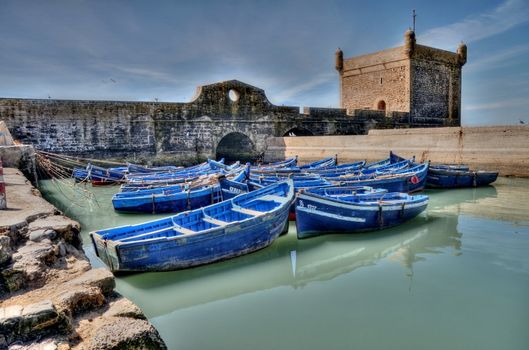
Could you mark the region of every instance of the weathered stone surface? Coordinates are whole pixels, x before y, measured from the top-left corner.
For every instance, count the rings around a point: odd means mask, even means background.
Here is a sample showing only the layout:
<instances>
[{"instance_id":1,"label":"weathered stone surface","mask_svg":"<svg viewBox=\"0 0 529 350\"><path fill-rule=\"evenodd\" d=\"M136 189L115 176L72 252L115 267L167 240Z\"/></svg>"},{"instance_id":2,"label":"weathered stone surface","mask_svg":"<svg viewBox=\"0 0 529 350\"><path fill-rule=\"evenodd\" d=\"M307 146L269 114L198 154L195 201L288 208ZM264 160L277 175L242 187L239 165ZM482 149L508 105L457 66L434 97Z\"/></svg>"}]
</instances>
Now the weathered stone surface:
<instances>
[{"instance_id":1,"label":"weathered stone surface","mask_svg":"<svg viewBox=\"0 0 529 350\"><path fill-rule=\"evenodd\" d=\"M0 310L0 349L51 349L66 350L71 348L86 349L90 345L101 346L91 342L95 335L103 337L107 347L130 349L164 348L163 343L154 329L147 322L136 324L126 323L130 320L140 320L144 317L140 310L127 300L115 299L110 307L105 307L107 295L111 300L117 296L113 291L115 284L113 275L106 269L91 270L90 264L83 252L64 240L73 242L78 235L79 227L77 223L58 215L54 207L47 213L31 206L32 200L25 191L32 192L32 188L26 182L21 175L11 171L10 175L16 185L8 184L8 189L14 186L20 186L21 191L10 191L13 198L12 203L21 203L19 195L25 198L26 208L22 209L23 215L19 215L9 226L1 226L4 222L0 220L0 256L4 264L0 269L0 299L2 303ZM42 208L37 191L31 194L35 200L37 207ZM106 337L114 337L112 331L120 333L114 340ZM98 334L100 328L108 333ZM28 222L33 223L28 231ZM43 219L47 214L53 217Z\"/></svg>"},{"instance_id":2,"label":"weathered stone surface","mask_svg":"<svg viewBox=\"0 0 529 350\"><path fill-rule=\"evenodd\" d=\"M0 232L4 231L13 232L26 228L28 223L38 218L57 213L57 209L41 197L35 194L39 193L21 173L18 169L4 168L4 179L6 183L6 195L8 199L8 210L0 210ZM20 237L11 237L13 240L13 244L17 244L17 239L12 238L24 239L28 237L21 235L17 235Z\"/></svg>"},{"instance_id":3,"label":"weathered stone surface","mask_svg":"<svg viewBox=\"0 0 529 350\"><path fill-rule=\"evenodd\" d=\"M28 344L18 344L10 346L8 350L59 350L61 349L60 344L58 344L55 340L51 339L45 339L47 340L36 342L32 342ZM69 349L69 345L68 348L66 349Z\"/></svg>"},{"instance_id":4,"label":"weathered stone surface","mask_svg":"<svg viewBox=\"0 0 529 350\"><path fill-rule=\"evenodd\" d=\"M47 300L25 306L16 305L5 308L0 313L0 328L8 344L16 340L26 341L47 335L51 333L63 332L68 329L69 325L67 319L57 312L51 301Z\"/></svg>"},{"instance_id":5,"label":"weathered stone surface","mask_svg":"<svg viewBox=\"0 0 529 350\"><path fill-rule=\"evenodd\" d=\"M77 248L81 248L81 242L79 233L80 229L79 223L73 220L62 215L52 215L36 220L30 223L28 227L29 231L32 232L44 230L51 230L55 232L58 236L62 238L67 242L73 245Z\"/></svg>"},{"instance_id":6,"label":"weathered stone surface","mask_svg":"<svg viewBox=\"0 0 529 350\"><path fill-rule=\"evenodd\" d=\"M123 297L110 303L109 309L104 313L104 317L126 317L140 319L146 319L146 318L141 309L126 298Z\"/></svg>"},{"instance_id":7,"label":"weathered stone surface","mask_svg":"<svg viewBox=\"0 0 529 350\"><path fill-rule=\"evenodd\" d=\"M105 298L100 289L96 287L78 286L73 286L61 292L54 298L58 309L73 316L80 312L97 308L104 304Z\"/></svg>"},{"instance_id":8,"label":"weathered stone surface","mask_svg":"<svg viewBox=\"0 0 529 350\"><path fill-rule=\"evenodd\" d=\"M4 265L4 264L9 262L11 259L12 252L11 245L11 240L9 236L1 235L0 236L0 266Z\"/></svg>"},{"instance_id":9,"label":"weathered stone surface","mask_svg":"<svg viewBox=\"0 0 529 350\"><path fill-rule=\"evenodd\" d=\"M115 279L113 274L108 270L104 268L100 268L96 269L92 269L86 272L82 275L68 282L68 285L73 286L80 285L96 287L100 289L104 295L108 295L112 292L115 287Z\"/></svg>"},{"instance_id":10,"label":"weathered stone surface","mask_svg":"<svg viewBox=\"0 0 529 350\"><path fill-rule=\"evenodd\" d=\"M27 241L26 244L19 248L15 254L13 254L13 260L14 262L12 268L15 271L19 271L23 273L28 281L34 281L42 278L48 265L52 264L56 261L57 257L53 246L49 240L46 239L40 242Z\"/></svg>"},{"instance_id":11,"label":"weathered stone surface","mask_svg":"<svg viewBox=\"0 0 529 350\"><path fill-rule=\"evenodd\" d=\"M46 239L53 240L57 235L57 234L54 230L48 229L36 229L38 230L31 231L29 235L29 239L35 242L39 242L44 239Z\"/></svg>"},{"instance_id":12,"label":"weathered stone surface","mask_svg":"<svg viewBox=\"0 0 529 350\"><path fill-rule=\"evenodd\" d=\"M301 114L299 106L278 106L271 104L263 90L236 80L232 80L199 87L197 94L193 101L185 103L83 101L12 99L0 99L0 119L4 119L15 138L46 151L101 158L139 159L149 162L196 162L207 157L218 157L224 155L226 145L230 146L228 154L242 161L246 156L260 157L266 148L266 139L271 136L296 135L342 135L365 134L371 127L382 128L408 127L416 125L410 122L407 112L394 112L389 119L384 114L371 110L349 116L345 108L305 108ZM394 67L393 79L397 80L407 73L400 67ZM439 126L437 118L433 122L421 121L424 126ZM238 97L235 101L229 98L230 91L235 92Z\"/></svg>"},{"instance_id":13,"label":"weathered stone surface","mask_svg":"<svg viewBox=\"0 0 529 350\"><path fill-rule=\"evenodd\" d=\"M434 163L452 163L467 164L475 169L500 171L500 175L507 176L520 176L529 177L529 126L496 126L488 127L435 128L423 129L371 130L368 135L354 136L269 138L268 143L268 149L265 158L266 162L298 155L300 159L308 162L330 156L339 155L339 161L345 163L365 159L372 161L386 158L391 150L404 157L416 156L418 161L430 160Z\"/></svg>"},{"instance_id":14,"label":"weathered stone surface","mask_svg":"<svg viewBox=\"0 0 529 350\"><path fill-rule=\"evenodd\" d=\"M137 319L116 317L108 319L106 324L100 327L89 341L87 349L92 350L117 350L140 349L150 350L151 349L167 349L155 328L146 321Z\"/></svg>"}]
</instances>

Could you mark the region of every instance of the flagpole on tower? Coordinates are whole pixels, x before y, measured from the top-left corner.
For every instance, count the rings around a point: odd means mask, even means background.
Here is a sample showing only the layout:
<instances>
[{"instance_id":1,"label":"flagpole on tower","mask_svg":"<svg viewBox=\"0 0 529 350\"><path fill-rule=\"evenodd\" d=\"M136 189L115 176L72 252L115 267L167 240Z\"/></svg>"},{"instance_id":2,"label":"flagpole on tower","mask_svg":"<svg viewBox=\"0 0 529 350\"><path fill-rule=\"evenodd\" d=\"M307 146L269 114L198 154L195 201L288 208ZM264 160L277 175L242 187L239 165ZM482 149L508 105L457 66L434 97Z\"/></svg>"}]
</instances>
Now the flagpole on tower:
<instances>
[{"instance_id":1,"label":"flagpole on tower","mask_svg":"<svg viewBox=\"0 0 529 350\"><path fill-rule=\"evenodd\" d=\"M414 8L412 13L413 21L413 32L415 32L416 28L414 27L416 27L415 23L416 25L416 12Z\"/></svg>"}]
</instances>

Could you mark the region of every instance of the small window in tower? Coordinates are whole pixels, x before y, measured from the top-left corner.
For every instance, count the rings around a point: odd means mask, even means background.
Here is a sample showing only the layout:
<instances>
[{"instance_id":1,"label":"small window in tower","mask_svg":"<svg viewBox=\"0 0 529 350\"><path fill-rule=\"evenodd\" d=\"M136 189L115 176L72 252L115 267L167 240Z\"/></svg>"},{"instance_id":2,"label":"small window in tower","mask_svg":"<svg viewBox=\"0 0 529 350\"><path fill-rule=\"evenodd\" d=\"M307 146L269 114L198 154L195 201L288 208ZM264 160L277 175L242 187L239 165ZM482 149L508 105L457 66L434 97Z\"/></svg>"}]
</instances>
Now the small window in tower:
<instances>
[{"instance_id":1,"label":"small window in tower","mask_svg":"<svg viewBox=\"0 0 529 350\"><path fill-rule=\"evenodd\" d=\"M380 85L384 84L383 83L383 78L380 78Z\"/></svg>"},{"instance_id":2,"label":"small window in tower","mask_svg":"<svg viewBox=\"0 0 529 350\"><path fill-rule=\"evenodd\" d=\"M385 101L381 100L382 101L379 101L377 105L377 109L380 110L385 111L386 109L386 105Z\"/></svg>"}]
</instances>

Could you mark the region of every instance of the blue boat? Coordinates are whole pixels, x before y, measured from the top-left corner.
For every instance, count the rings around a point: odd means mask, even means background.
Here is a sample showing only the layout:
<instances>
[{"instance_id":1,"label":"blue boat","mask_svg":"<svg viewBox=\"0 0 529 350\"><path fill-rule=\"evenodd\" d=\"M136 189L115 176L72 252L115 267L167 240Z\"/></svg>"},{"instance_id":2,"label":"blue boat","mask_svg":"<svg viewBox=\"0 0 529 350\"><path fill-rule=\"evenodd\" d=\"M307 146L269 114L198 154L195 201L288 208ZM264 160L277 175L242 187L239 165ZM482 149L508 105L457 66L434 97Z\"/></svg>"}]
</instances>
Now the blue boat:
<instances>
[{"instance_id":1,"label":"blue boat","mask_svg":"<svg viewBox=\"0 0 529 350\"><path fill-rule=\"evenodd\" d=\"M265 175L263 176L272 175L278 176L279 174L283 174L287 175L297 173L306 172L310 170L323 169L336 166L336 157L329 157L317 161L300 166L283 167L269 168L258 168L252 167L251 170L252 174Z\"/></svg>"},{"instance_id":2,"label":"blue boat","mask_svg":"<svg viewBox=\"0 0 529 350\"><path fill-rule=\"evenodd\" d=\"M496 180L498 176L498 172L482 171L455 170L444 168L430 168L427 175L426 187L431 188L453 188L476 187L488 185Z\"/></svg>"},{"instance_id":3,"label":"blue boat","mask_svg":"<svg viewBox=\"0 0 529 350\"><path fill-rule=\"evenodd\" d=\"M330 187L325 189L313 189L301 192L297 195L295 203L297 235L299 239L307 238L332 233L351 233L378 230L398 225L416 216L427 208L428 196L422 195L411 196L403 193L387 193L357 194L352 189L348 195L341 192L333 193Z\"/></svg>"},{"instance_id":4,"label":"blue boat","mask_svg":"<svg viewBox=\"0 0 529 350\"><path fill-rule=\"evenodd\" d=\"M253 166L252 165L252 169L259 170L271 170L279 168L283 168L294 167L297 165L297 156L291 158L289 158L282 161L274 162L275 163L260 164Z\"/></svg>"},{"instance_id":5,"label":"blue boat","mask_svg":"<svg viewBox=\"0 0 529 350\"><path fill-rule=\"evenodd\" d=\"M75 179L76 182L80 182L89 181L90 179L89 172L88 168L76 168L78 167L74 168L73 169L72 177Z\"/></svg>"},{"instance_id":6,"label":"blue boat","mask_svg":"<svg viewBox=\"0 0 529 350\"><path fill-rule=\"evenodd\" d=\"M89 177L93 186L111 185L119 183L124 181L127 169L127 167L121 167L107 168L96 166L90 163L87 168Z\"/></svg>"},{"instance_id":7,"label":"blue boat","mask_svg":"<svg viewBox=\"0 0 529 350\"><path fill-rule=\"evenodd\" d=\"M218 180L222 192L222 196L223 200L231 199L232 198L243 193L247 193L251 191L247 183L228 179L224 176L221 176Z\"/></svg>"},{"instance_id":8,"label":"blue boat","mask_svg":"<svg viewBox=\"0 0 529 350\"><path fill-rule=\"evenodd\" d=\"M183 167L170 166L148 167L136 164L128 163L127 166L127 170L128 174L147 173L171 172L180 171L178 170L183 170Z\"/></svg>"},{"instance_id":9,"label":"blue boat","mask_svg":"<svg viewBox=\"0 0 529 350\"><path fill-rule=\"evenodd\" d=\"M467 165L463 164L431 164L430 167L430 169L442 170L446 170L465 171L469 171L470 169L471 168Z\"/></svg>"},{"instance_id":10,"label":"blue boat","mask_svg":"<svg viewBox=\"0 0 529 350\"><path fill-rule=\"evenodd\" d=\"M346 186L366 186L385 189L391 192L403 192L407 193L420 191L423 190L426 184L426 179L428 171L429 163L427 162L406 169L393 171L389 173L374 173L347 178L346 180L340 181L331 181L332 184Z\"/></svg>"},{"instance_id":11,"label":"blue boat","mask_svg":"<svg viewBox=\"0 0 529 350\"><path fill-rule=\"evenodd\" d=\"M179 184L170 186L145 189L129 190L117 193L112 198L112 203L115 210L120 212L159 213L176 213L184 211L203 207L224 200L223 194L216 176L211 178L206 178L204 182L198 181L194 183ZM234 176L233 181L243 181L247 176L247 170L241 169L237 175L231 174L229 176Z\"/></svg>"},{"instance_id":12,"label":"blue boat","mask_svg":"<svg viewBox=\"0 0 529 350\"><path fill-rule=\"evenodd\" d=\"M218 204L145 223L95 231L90 234L96 253L114 272L129 271L156 271L181 269L206 264L247 254L268 246L286 229L289 208L294 198L293 182L289 180L244 194Z\"/></svg>"}]
</instances>

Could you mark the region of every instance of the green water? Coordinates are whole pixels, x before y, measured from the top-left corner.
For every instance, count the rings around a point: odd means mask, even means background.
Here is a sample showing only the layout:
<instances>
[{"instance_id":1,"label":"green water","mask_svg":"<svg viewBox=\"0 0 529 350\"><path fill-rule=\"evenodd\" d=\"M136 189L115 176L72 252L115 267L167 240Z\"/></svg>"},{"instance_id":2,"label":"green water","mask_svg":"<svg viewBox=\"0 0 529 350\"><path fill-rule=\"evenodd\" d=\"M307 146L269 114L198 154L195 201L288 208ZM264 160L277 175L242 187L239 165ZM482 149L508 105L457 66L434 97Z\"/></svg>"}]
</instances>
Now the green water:
<instances>
[{"instance_id":1,"label":"green water","mask_svg":"<svg viewBox=\"0 0 529 350\"><path fill-rule=\"evenodd\" d=\"M529 180L500 178L494 187L445 191L425 191L431 197L427 211L400 227L377 232L353 235L336 235L297 241L294 225L270 247L252 254L217 264L175 272L133 274L117 278L117 290L141 307L171 349L487 349L529 349ZM57 186L47 180L43 185L44 196L82 224L86 252L95 266L103 265L94 255L87 234L90 230L149 220L160 216L115 214L109 199L118 188L86 188L94 193L98 200L87 205L84 196L71 192L68 186Z\"/></svg>"}]
</instances>

